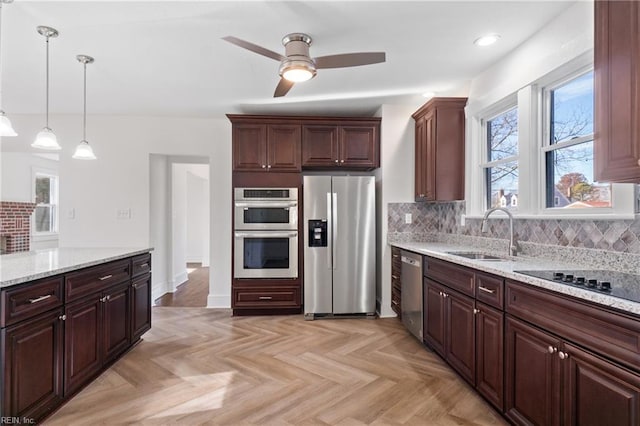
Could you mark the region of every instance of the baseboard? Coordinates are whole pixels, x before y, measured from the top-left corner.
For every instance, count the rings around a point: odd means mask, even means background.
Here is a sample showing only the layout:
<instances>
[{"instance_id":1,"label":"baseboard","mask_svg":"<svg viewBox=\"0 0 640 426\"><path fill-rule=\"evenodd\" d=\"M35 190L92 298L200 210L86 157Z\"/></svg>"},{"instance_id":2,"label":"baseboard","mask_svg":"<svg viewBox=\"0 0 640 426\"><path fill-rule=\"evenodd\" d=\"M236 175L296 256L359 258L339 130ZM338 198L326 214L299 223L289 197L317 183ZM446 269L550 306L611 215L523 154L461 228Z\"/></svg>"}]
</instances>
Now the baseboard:
<instances>
[{"instance_id":1,"label":"baseboard","mask_svg":"<svg viewBox=\"0 0 640 426\"><path fill-rule=\"evenodd\" d=\"M188 275L186 270L185 270L174 276L174 279L172 283L172 291L176 291L174 290L180 285L188 281Z\"/></svg>"},{"instance_id":2,"label":"baseboard","mask_svg":"<svg viewBox=\"0 0 640 426\"><path fill-rule=\"evenodd\" d=\"M157 283L153 284L152 289L152 300L156 300L161 297L165 294L172 292L170 285L168 282L159 282L161 283Z\"/></svg>"},{"instance_id":3,"label":"baseboard","mask_svg":"<svg viewBox=\"0 0 640 426\"><path fill-rule=\"evenodd\" d=\"M207 308L223 308L227 309L231 307L230 299L231 299L230 295L213 295L209 294L207 300Z\"/></svg>"}]
</instances>

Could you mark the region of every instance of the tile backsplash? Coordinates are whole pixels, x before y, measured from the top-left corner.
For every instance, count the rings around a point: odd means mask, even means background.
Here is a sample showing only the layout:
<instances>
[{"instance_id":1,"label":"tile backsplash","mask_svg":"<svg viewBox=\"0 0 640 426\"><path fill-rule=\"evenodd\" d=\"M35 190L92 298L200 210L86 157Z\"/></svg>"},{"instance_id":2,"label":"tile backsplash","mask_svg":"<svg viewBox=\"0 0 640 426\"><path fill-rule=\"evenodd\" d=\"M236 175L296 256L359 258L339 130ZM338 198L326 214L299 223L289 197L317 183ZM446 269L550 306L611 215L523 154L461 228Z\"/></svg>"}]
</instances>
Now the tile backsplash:
<instances>
[{"instance_id":1,"label":"tile backsplash","mask_svg":"<svg viewBox=\"0 0 640 426\"><path fill-rule=\"evenodd\" d=\"M607 250L621 253L640 254L640 220L593 220L571 219L514 219L514 232L518 241L557 246ZM487 234L480 233L481 219L466 219L465 226L461 226L461 217L465 210L465 201L456 202L420 203L390 203L388 207L388 231L390 240L401 241L424 241L427 235L438 233L505 239L509 239L509 221L505 219L490 219L489 224L490 228ZM412 224L405 224L405 213L412 213Z\"/></svg>"}]
</instances>

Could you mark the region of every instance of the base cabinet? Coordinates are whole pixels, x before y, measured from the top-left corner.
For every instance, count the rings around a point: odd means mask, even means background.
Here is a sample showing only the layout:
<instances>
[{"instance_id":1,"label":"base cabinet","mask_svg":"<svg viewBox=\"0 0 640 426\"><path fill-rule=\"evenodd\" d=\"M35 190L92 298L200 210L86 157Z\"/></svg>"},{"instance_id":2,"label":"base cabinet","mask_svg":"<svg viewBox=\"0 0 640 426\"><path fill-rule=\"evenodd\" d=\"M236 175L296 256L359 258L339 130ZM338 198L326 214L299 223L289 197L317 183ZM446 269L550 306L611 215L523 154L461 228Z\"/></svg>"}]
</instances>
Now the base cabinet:
<instances>
[{"instance_id":1,"label":"base cabinet","mask_svg":"<svg viewBox=\"0 0 640 426\"><path fill-rule=\"evenodd\" d=\"M504 313L480 302L476 302L475 316L476 322L476 390L501 411L504 409L504 346L503 342L504 334Z\"/></svg>"},{"instance_id":2,"label":"base cabinet","mask_svg":"<svg viewBox=\"0 0 640 426\"><path fill-rule=\"evenodd\" d=\"M401 318L401 271L402 267L401 262L401 250L396 247L392 247L392 256L391 279L392 288L391 289L391 307L394 312L398 315L398 318Z\"/></svg>"},{"instance_id":3,"label":"base cabinet","mask_svg":"<svg viewBox=\"0 0 640 426\"><path fill-rule=\"evenodd\" d=\"M132 279L131 290L131 342L135 342L147 331L151 328L151 296L152 286L150 273L145 275Z\"/></svg>"},{"instance_id":4,"label":"base cabinet","mask_svg":"<svg viewBox=\"0 0 640 426\"><path fill-rule=\"evenodd\" d=\"M62 309L57 309L14 326L2 330L1 341L3 361L2 382L2 416L9 416L32 419L38 419L48 414L63 402L63 332Z\"/></svg>"},{"instance_id":5,"label":"base cabinet","mask_svg":"<svg viewBox=\"0 0 640 426\"><path fill-rule=\"evenodd\" d=\"M506 386L508 390L506 400L506 415L514 424L531 425L573 425L588 426L611 425L640 425L640 376L628 370L523 322L508 316L506 322Z\"/></svg>"}]
</instances>

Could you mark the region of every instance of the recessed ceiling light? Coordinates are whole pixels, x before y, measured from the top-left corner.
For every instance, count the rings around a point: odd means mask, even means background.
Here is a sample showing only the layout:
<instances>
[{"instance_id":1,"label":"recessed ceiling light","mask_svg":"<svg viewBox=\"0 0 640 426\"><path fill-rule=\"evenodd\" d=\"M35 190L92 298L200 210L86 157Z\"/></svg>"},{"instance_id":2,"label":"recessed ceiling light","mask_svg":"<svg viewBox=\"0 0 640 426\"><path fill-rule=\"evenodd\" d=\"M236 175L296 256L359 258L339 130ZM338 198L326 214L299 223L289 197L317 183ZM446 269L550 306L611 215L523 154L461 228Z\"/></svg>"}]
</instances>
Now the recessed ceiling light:
<instances>
[{"instance_id":1,"label":"recessed ceiling light","mask_svg":"<svg viewBox=\"0 0 640 426\"><path fill-rule=\"evenodd\" d=\"M426 92L421 95L425 98L431 98L435 96L435 93L433 92Z\"/></svg>"},{"instance_id":2,"label":"recessed ceiling light","mask_svg":"<svg viewBox=\"0 0 640 426\"><path fill-rule=\"evenodd\" d=\"M500 39L500 35L498 34L490 34L480 37L473 42L478 46L488 46L492 44L493 44Z\"/></svg>"}]
</instances>

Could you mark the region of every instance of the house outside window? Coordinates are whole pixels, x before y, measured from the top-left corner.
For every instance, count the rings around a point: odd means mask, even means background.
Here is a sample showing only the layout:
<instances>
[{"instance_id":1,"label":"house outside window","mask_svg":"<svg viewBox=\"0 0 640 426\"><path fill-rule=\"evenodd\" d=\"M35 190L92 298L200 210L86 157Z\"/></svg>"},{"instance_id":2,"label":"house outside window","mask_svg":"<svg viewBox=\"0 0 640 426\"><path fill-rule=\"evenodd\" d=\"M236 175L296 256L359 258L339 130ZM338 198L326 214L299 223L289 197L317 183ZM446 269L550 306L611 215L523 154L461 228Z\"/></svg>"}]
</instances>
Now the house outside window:
<instances>
[{"instance_id":1,"label":"house outside window","mask_svg":"<svg viewBox=\"0 0 640 426\"><path fill-rule=\"evenodd\" d=\"M34 177L34 187L35 201L36 205L33 217L33 234L57 233L58 228L58 177L54 175L41 173L36 173Z\"/></svg>"}]
</instances>

